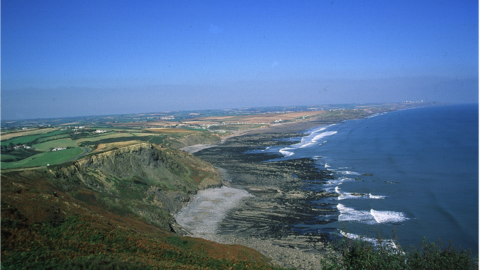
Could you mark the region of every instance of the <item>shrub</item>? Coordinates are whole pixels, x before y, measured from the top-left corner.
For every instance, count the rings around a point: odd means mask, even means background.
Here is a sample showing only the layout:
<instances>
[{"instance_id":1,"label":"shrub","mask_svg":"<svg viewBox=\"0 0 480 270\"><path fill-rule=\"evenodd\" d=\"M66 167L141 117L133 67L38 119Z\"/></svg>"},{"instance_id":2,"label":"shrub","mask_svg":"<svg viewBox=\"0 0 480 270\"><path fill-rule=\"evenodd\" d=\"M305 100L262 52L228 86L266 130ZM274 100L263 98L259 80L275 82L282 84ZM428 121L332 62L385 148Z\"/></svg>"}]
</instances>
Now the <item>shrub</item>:
<instances>
[{"instance_id":1,"label":"shrub","mask_svg":"<svg viewBox=\"0 0 480 270\"><path fill-rule=\"evenodd\" d=\"M337 252L327 256L322 262L323 269L406 269L478 269L478 258L474 258L471 251L453 247L451 243L447 246L439 240L437 243L430 243L424 238L422 242L417 246L412 246L407 249L396 245L379 237L372 243L361 238L357 239L349 239L345 237L334 242L332 248Z\"/></svg>"}]
</instances>

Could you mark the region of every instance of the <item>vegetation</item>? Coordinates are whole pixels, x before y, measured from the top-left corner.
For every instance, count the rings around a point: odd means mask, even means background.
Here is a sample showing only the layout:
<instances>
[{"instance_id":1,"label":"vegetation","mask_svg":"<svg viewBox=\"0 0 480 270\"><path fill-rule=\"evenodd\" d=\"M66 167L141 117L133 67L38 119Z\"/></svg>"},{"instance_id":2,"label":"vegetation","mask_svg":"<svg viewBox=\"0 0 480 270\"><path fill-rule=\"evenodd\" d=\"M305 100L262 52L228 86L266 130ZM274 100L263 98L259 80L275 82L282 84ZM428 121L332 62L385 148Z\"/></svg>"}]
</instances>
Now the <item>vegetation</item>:
<instances>
[{"instance_id":1,"label":"vegetation","mask_svg":"<svg viewBox=\"0 0 480 270\"><path fill-rule=\"evenodd\" d=\"M232 131L236 131L244 129L250 129L259 128L265 125L255 124L242 124L244 125L236 124L227 124L229 125L216 126L212 126L208 129L213 130L219 130Z\"/></svg>"},{"instance_id":2,"label":"vegetation","mask_svg":"<svg viewBox=\"0 0 480 270\"><path fill-rule=\"evenodd\" d=\"M14 162L1 162L2 169L26 167L44 166L62 163L74 158L79 155L84 151L82 148L76 147L78 148L73 148L59 151L51 152L40 153L21 160Z\"/></svg>"},{"instance_id":3,"label":"vegetation","mask_svg":"<svg viewBox=\"0 0 480 270\"><path fill-rule=\"evenodd\" d=\"M11 143L15 145L22 144L31 144L29 145L35 144L37 140L41 139L44 141L47 139L55 139L55 135L60 135L64 136L62 135L69 132L68 131L62 130L58 130L44 134L42 134L28 135L28 133L24 134L23 132L21 133L14 133L19 135L16 137L6 140L2 140L1 145L5 146ZM8 134L11 136L14 134Z\"/></svg>"},{"instance_id":4,"label":"vegetation","mask_svg":"<svg viewBox=\"0 0 480 270\"><path fill-rule=\"evenodd\" d=\"M9 161L14 161L18 158L17 157L16 155L2 154L1 156L1 160L2 162Z\"/></svg>"},{"instance_id":5,"label":"vegetation","mask_svg":"<svg viewBox=\"0 0 480 270\"><path fill-rule=\"evenodd\" d=\"M62 139L52 140L45 142L33 145L34 149L38 151L45 151L43 152L51 151L51 149L61 147L66 147L64 148L71 147L78 147L76 143L72 140L69 138L65 139Z\"/></svg>"},{"instance_id":6,"label":"vegetation","mask_svg":"<svg viewBox=\"0 0 480 270\"><path fill-rule=\"evenodd\" d=\"M48 141L53 140L64 138L70 138L71 136L71 134L65 133L63 134L62 134L46 137L42 137L38 138L37 143L40 143Z\"/></svg>"},{"instance_id":7,"label":"vegetation","mask_svg":"<svg viewBox=\"0 0 480 270\"><path fill-rule=\"evenodd\" d=\"M37 128L24 130L18 131L20 130L5 130L2 128L1 136L1 140L6 140L11 139L17 137L32 135L39 134L43 134L57 130L59 129L57 128Z\"/></svg>"},{"instance_id":8,"label":"vegetation","mask_svg":"<svg viewBox=\"0 0 480 270\"><path fill-rule=\"evenodd\" d=\"M422 242L417 246L413 246L409 248L405 248L394 245L378 236L374 244L361 238L352 240L344 238L334 243L332 247L339 252L336 254L332 254L323 261L323 269L333 270L336 269L418 269L478 269L478 257L474 259L471 251L463 250L459 248L452 247L452 242L447 246L439 240L437 243L430 243L424 238Z\"/></svg>"},{"instance_id":9,"label":"vegetation","mask_svg":"<svg viewBox=\"0 0 480 270\"><path fill-rule=\"evenodd\" d=\"M264 258L259 254L251 253L264 263L235 259L217 258L210 256L209 245L205 245L203 250L195 239L174 236L158 231L154 233L135 232L126 228L119 227L90 215L74 215L67 218L60 224L54 224L46 222L31 226L27 226L21 213L14 211L15 218L2 220L2 232L7 237L2 243L2 269L163 269L209 268L214 269L260 269L273 268L267 266ZM242 247L223 247L242 256ZM115 268L106 268L107 265L115 266Z\"/></svg>"},{"instance_id":10,"label":"vegetation","mask_svg":"<svg viewBox=\"0 0 480 270\"><path fill-rule=\"evenodd\" d=\"M148 146L130 146L107 153L101 153L93 157L86 157L72 164L58 165L43 169L2 172L1 191L2 206L1 247L2 269L275 269L264 256L254 250L238 245L223 245L205 240L174 235L170 226L160 226L159 219L174 222L166 209L174 203L179 207L180 203L168 198L170 193L177 199L182 194L192 193L204 181L216 176L212 166L182 151ZM122 177L128 171L129 175Z\"/></svg>"}]
</instances>

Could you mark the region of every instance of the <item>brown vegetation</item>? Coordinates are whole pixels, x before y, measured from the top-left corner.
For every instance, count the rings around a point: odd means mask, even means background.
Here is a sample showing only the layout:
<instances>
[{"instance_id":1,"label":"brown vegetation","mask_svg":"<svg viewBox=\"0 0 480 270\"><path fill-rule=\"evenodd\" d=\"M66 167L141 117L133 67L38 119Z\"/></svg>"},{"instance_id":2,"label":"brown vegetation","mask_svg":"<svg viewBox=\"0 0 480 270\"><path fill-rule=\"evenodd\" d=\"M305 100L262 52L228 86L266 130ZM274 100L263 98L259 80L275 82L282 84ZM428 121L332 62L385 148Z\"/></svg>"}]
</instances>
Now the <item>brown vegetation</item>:
<instances>
[{"instance_id":1,"label":"brown vegetation","mask_svg":"<svg viewBox=\"0 0 480 270\"><path fill-rule=\"evenodd\" d=\"M266 268L270 268L266 258L256 251L239 245L222 245L210 241L188 237L180 237L148 224L137 218L118 215L104 210L97 202L93 193L87 190L79 190L79 197L86 198L86 202L76 199L39 177L33 172L21 172L2 176L2 267L14 264L27 266L28 264L38 266L50 261L63 262L71 262L94 255L113 258L120 263L131 263L165 269L189 269L204 263L209 263L212 258L218 260L230 260L224 267L243 261L250 265L262 265ZM24 261L15 261L15 254L25 255ZM179 260L174 256L191 258L190 262L186 260Z\"/></svg>"}]
</instances>

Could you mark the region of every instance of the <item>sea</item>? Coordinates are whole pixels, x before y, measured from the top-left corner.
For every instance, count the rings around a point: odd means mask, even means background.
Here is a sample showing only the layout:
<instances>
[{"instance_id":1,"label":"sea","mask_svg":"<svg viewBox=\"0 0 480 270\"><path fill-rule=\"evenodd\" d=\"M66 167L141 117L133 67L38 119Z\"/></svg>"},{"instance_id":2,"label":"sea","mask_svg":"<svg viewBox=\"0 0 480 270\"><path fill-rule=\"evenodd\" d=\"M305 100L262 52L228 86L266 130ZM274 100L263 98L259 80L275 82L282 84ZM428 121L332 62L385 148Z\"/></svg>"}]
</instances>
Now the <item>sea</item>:
<instances>
[{"instance_id":1,"label":"sea","mask_svg":"<svg viewBox=\"0 0 480 270\"><path fill-rule=\"evenodd\" d=\"M304 189L317 192L327 191L337 193L337 197L324 198L309 201L310 207L319 208L331 207L334 211L290 225L296 233L313 235L326 233L351 238L360 238L374 242L378 235L387 240L395 240L394 244L406 247L419 244L424 238L429 242L441 241L447 245L452 241L453 246L469 249L478 255L478 215L479 174L478 139L478 104L455 105L423 107L373 115L364 119L350 120L335 124L317 127L301 132L302 136L285 139L286 145L249 150L249 153L273 153L271 161L289 159L310 158L314 160L318 170L326 170L333 178L326 181L313 180L304 182ZM196 201L180 213L176 218L181 219L192 215L192 210L203 214L207 207L201 205L206 203L219 202L218 198L205 199L208 192L228 197L238 194L239 198L250 196L247 192L224 188L202 191ZM200 226L185 220L182 225ZM232 205L223 209L222 213L236 206ZM215 224L208 224L207 228L214 228ZM217 215L217 223L223 217ZM279 153L284 156L277 159Z\"/></svg>"},{"instance_id":2,"label":"sea","mask_svg":"<svg viewBox=\"0 0 480 270\"><path fill-rule=\"evenodd\" d=\"M336 124L314 128L306 131L307 136L292 138L299 142L289 146L254 150L262 152L283 153L283 159L313 158L320 170L328 170L334 179L321 184L317 181L305 182L306 190L336 192L340 196L311 202L311 206L330 204L338 210L335 214L318 216L317 222L308 221L295 224L294 228L300 233L335 233L352 238L360 238L372 241L380 234L384 239L398 239L398 244L406 247L419 244L424 237L430 242L441 241L448 245L450 240L454 246L470 249L476 254L478 253L478 194L479 190L478 151L478 104L425 107L403 110L375 115L365 119L346 121ZM322 221L333 221L326 224L318 224Z\"/></svg>"}]
</instances>

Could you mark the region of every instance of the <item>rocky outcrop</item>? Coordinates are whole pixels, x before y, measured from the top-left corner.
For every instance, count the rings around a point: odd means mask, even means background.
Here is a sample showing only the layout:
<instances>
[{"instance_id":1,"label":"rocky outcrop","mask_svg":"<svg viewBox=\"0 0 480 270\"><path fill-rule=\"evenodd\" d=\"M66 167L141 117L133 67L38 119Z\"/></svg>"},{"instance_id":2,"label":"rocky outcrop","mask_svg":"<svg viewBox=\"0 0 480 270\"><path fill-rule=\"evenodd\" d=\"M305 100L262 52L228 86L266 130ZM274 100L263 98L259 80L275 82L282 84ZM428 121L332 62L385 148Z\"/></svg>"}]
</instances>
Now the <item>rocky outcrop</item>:
<instances>
[{"instance_id":1,"label":"rocky outcrop","mask_svg":"<svg viewBox=\"0 0 480 270\"><path fill-rule=\"evenodd\" d=\"M191 194L195 194L198 190L221 185L222 179L218 171L210 164L190 154L176 149L166 148L153 144L143 143L84 157L70 165L51 168L48 172L55 184L61 187L66 191L75 195L79 190L84 188L96 192L95 201L107 209L129 215L137 215L149 222L165 229L172 230L178 227L171 214L181 208L188 201Z\"/></svg>"}]
</instances>

